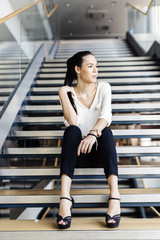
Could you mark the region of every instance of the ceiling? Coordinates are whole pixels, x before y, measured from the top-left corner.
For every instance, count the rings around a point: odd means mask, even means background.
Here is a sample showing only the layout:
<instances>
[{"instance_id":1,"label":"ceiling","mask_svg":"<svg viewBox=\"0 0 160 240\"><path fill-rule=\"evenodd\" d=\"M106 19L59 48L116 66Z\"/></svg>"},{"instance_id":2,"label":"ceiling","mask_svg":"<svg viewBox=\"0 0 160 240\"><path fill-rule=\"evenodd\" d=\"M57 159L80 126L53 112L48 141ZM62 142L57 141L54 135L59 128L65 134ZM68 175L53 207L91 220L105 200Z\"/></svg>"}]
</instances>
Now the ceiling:
<instances>
[{"instance_id":1,"label":"ceiling","mask_svg":"<svg viewBox=\"0 0 160 240\"><path fill-rule=\"evenodd\" d=\"M135 5L139 4L144 5L148 5L151 0L55 0L55 4L59 4L60 6L58 9L60 32L60 39L72 39L95 38L112 38L110 37L119 38L125 38L125 34L127 30L127 23L126 4L127 2L131 3ZM14 10L16 10L30 3L34 2L34 0L20 0L22 1L14 0L9 0ZM27 30L32 36L33 32L32 20L30 17L30 11L27 10L25 16L23 17L25 21L23 22L27 22ZM40 25L36 29L36 36L41 34L41 25L42 25L37 16L36 26ZM51 17L50 19L51 23L51 27L53 27L55 22L55 18ZM38 35L38 29L40 29L40 33ZM53 1L51 0L45 0L48 1ZM5 1L7 0L0 0Z\"/></svg>"},{"instance_id":2,"label":"ceiling","mask_svg":"<svg viewBox=\"0 0 160 240\"><path fill-rule=\"evenodd\" d=\"M56 3L60 4L59 12L60 20L60 31L62 39L68 39L73 38L77 39L82 38L106 38L114 37L125 38L125 34L127 30L126 4L128 2L135 4L148 4L151 0L55 0Z\"/></svg>"}]
</instances>

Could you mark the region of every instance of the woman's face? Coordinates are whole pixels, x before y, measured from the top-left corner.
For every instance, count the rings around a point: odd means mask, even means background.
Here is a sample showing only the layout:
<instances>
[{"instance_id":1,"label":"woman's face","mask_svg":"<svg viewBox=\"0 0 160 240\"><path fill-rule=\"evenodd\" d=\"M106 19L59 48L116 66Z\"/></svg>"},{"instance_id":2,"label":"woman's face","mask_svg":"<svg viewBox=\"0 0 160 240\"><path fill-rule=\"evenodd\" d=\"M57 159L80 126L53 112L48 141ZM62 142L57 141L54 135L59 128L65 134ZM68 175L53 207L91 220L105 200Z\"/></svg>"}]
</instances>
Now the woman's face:
<instances>
[{"instance_id":1,"label":"woman's face","mask_svg":"<svg viewBox=\"0 0 160 240\"><path fill-rule=\"evenodd\" d=\"M84 57L83 60L82 66L79 68L78 69L78 81L79 79L87 83L95 83L97 78L98 73L97 62L96 58L92 55L88 55Z\"/></svg>"}]
</instances>

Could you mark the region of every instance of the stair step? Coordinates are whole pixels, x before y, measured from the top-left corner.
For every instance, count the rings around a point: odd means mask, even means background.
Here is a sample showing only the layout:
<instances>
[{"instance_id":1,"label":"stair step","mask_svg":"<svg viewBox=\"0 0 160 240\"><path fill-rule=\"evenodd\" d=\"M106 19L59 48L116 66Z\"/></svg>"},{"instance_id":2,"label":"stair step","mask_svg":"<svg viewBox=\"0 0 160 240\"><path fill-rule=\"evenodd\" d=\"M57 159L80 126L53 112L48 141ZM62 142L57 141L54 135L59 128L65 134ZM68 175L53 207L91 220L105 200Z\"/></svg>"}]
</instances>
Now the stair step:
<instances>
[{"instance_id":1,"label":"stair step","mask_svg":"<svg viewBox=\"0 0 160 240\"><path fill-rule=\"evenodd\" d=\"M112 53L114 54L110 53L106 54L108 53L101 54L103 53L99 54L98 53L96 54L95 52L94 56L97 58L99 57L104 58L102 57L107 58L113 58L117 57L115 58L120 57L130 57L135 55L130 53L125 53L126 52L122 53ZM59 59L64 58L64 54L59 54L57 53L55 57L57 59ZM72 54L68 54L70 53L66 54L65 53L65 57L68 59Z\"/></svg>"},{"instance_id":2,"label":"stair step","mask_svg":"<svg viewBox=\"0 0 160 240\"><path fill-rule=\"evenodd\" d=\"M143 60L139 61L138 60L136 61L122 61L124 60L120 61L113 61L113 58L111 62L108 61L108 60L105 62L98 61L98 67L105 66L113 68L111 67L116 66L134 66L132 65L137 66L142 66L155 65L159 65L159 60L155 60L149 61L151 60L145 61L141 61ZM51 62L46 61L42 63L42 68L51 68L66 67L66 62L63 63L63 62L56 63L53 59L53 62L51 59Z\"/></svg>"},{"instance_id":3,"label":"stair step","mask_svg":"<svg viewBox=\"0 0 160 240\"><path fill-rule=\"evenodd\" d=\"M20 63L19 59L15 60L17 59L13 60L9 59L8 60L4 59L2 60L0 60L0 65L2 66L7 64L20 65ZM24 65L22 64L27 64L28 67L29 60L25 59L21 59L21 64Z\"/></svg>"},{"instance_id":4,"label":"stair step","mask_svg":"<svg viewBox=\"0 0 160 240\"><path fill-rule=\"evenodd\" d=\"M91 51L93 52L94 50L94 54L101 54L105 53L105 54L109 53L113 54L111 53L133 53L131 49L123 45L113 47L115 46L113 45L111 45L110 48L106 48L105 44L104 47L104 49L102 46L98 48L95 48ZM61 55L68 54L66 55L70 54L69 55L75 54L76 49L58 49L57 54Z\"/></svg>"},{"instance_id":5,"label":"stair step","mask_svg":"<svg viewBox=\"0 0 160 240\"><path fill-rule=\"evenodd\" d=\"M98 78L110 78L115 77L113 78L119 77L117 78L124 77L128 78L131 77L143 77L156 76L160 76L160 71L140 71L136 72L132 71L133 72L112 72L114 73L108 72L101 72L98 74ZM59 78L64 79L65 75L64 73L57 73L53 74L49 73L51 74L39 73L41 74L37 74L37 78L44 78L49 79L47 78L57 79Z\"/></svg>"},{"instance_id":6,"label":"stair step","mask_svg":"<svg viewBox=\"0 0 160 240\"><path fill-rule=\"evenodd\" d=\"M137 124L150 123L150 124L159 123L160 121L160 115L113 115L112 118L112 125L115 124L135 124L133 123ZM60 124L64 125L64 118L62 117L28 117L18 116L17 118L17 122L14 124L25 124L30 125L35 124Z\"/></svg>"},{"instance_id":7,"label":"stair step","mask_svg":"<svg viewBox=\"0 0 160 240\"><path fill-rule=\"evenodd\" d=\"M10 134L9 139L10 137L13 139L32 139L30 138L35 139L61 139L63 138L64 130L57 130L59 131L53 130L33 130L31 131L11 131ZM160 138L160 129L117 129L119 130L113 129L112 131L114 138Z\"/></svg>"},{"instance_id":8,"label":"stair step","mask_svg":"<svg viewBox=\"0 0 160 240\"><path fill-rule=\"evenodd\" d=\"M84 217L82 218L72 217L72 221L71 228L66 231L60 230L57 228L56 220L41 220L37 221L29 220L5 220L1 221L0 228L0 236L1 240L23 240L34 239L45 240L43 239L52 240L54 239L61 240L63 239L68 240L72 239L77 240L104 240L108 240L112 239L117 240L143 240L150 239L159 240L160 233L160 229L159 227L160 223L160 219L145 219L133 218L135 219L127 218L122 218L119 227L115 229L111 229L107 228L105 222L104 217L96 217L92 218Z\"/></svg>"},{"instance_id":9,"label":"stair step","mask_svg":"<svg viewBox=\"0 0 160 240\"><path fill-rule=\"evenodd\" d=\"M13 92L14 88L1 88L0 93L1 96L3 96L7 94L11 94L9 93Z\"/></svg>"},{"instance_id":10,"label":"stair step","mask_svg":"<svg viewBox=\"0 0 160 240\"><path fill-rule=\"evenodd\" d=\"M3 97L0 96L0 104L2 104L9 98L5 96Z\"/></svg>"},{"instance_id":11,"label":"stair step","mask_svg":"<svg viewBox=\"0 0 160 240\"><path fill-rule=\"evenodd\" d=\"M15 87L18 82L19 81L8 81L4 80L6 81L0 81L0 88L5 87L10 88L11 87Z\"/></svg>"},{"instance_id":12,"label":"stair step","mask_svg":"<svg viewBox=\"0 0 160 240\"><path fill-rule=\"evenodd\" d=\"M19 207L23 205L28 206L26 207L33 206L37 207L42 206L53 206L59 203L59 198L60 190L25 190L0 190L0 203L1 207L5 207L14 206ZM131 188L127 189L120 189L121 201L121 207L128 206L132 207L141 206L159 206L160 202L160 189L156 188L155 189L151 188L144 189L138 188ZM108 200L110 191L104 187L104 189L88 189L90 188L84 189L71 189L71 194L75 201L75 206L79 207L79 204L90 204L90 207L97 206L99 207L105 204L107 205Z\"/></svg>"},{"instance_id":13,"label":"stair step","mask_svg":"<svg viewBox=\"0 0 160 240\"><path fill-rule=\"evenodd\" d=\"M0 67L0 74L3 76L8 76L8 74L14 74L12 75L19 74L24 74L22 73L26 70L24 69L19 69L21 68L17 69L11 69L13 68L9 69L5 70L7 69L1 69ZM157 66L154 66L154 69L157 69L155 67Z\"/></svg>"},{"instance_id":14,"label":"stair step","mask_svg":"<svg viewBox=\"0 0 160 240\"><path fill-rule=\"evenodd\" d=\"M9 79L14 80L19 80L20 78L20 74L16 74L18 73L14 74L10 74L4 75L0 75L0 80L5 80Z\"/></svg>"},{"instance_id":15,"label":"stair step","mask_svg":"<svg viewBox=\"0 0 160 240\"><path fill-rule=\"evenodd\" d=\"M29 157L33 156L42 157L60 156L61 152L61 148L59 147L54 147L50 148L46 147L36 148L30 147L32 148L2 148L0 156L4 158L13 157ZM120 147L116 147L117 155L119 157L126 157L145 156L160 156L160 148L158 147L151 147L149 146L145 147L137 146L139 147L129 146L122 146Z\"/></svg>"},{"instance_id":16,"label":"stair step","mask_svg":"<svg viewBox=\"0 0 160 240\"><path fill-rule=\"evenodd\" d=\"M152 112L156 111L160 111L160 103L137 103L119 104L114 104L113 102L112 107L112 111L113 113L118 112L130 112L134 111L135 112L148 111ZM47 112L61 112L62 114L62 106L60 105L23 105L21 108L22 111L27 112Z\"/></svg>"},{"instance_id":17,"label":"stair step","mask_svg":"<svg viewBox=\"0 0 160 240\"><path fill-rule=\"evenodd\" d=\"M158 93L140 93L136 94L113 94L112 97L112 102L129 101L147 101L159 101L160 99L160 94ZM27 96L26 99L27 101L38 102L49 102L56 103L60 101L60 99L58 95L44 95L46 96L40 95L29 95L31 96ZM0 97L0 100L6 99L4 97Z\"/></svg>"},{"instance_id":18,"label":"stair step","mask_svg":"<svg viewBox=\"0 0 160 240\"><path fill-rule=\"evenodd\" d=\"M160 85L135 85L133 89L133 86L128 85L126 86L111 86L112 94L117 93L123 92L121 93L130 92L151 92L156 91L160 92ZM58 91L59 87L47 87L43 88L39 87L32 87L31 90L31 94L34 93L52 93L52 95L56 93L57 95L58 93Z\"/></svg>"},{"instance_id":19,"label":"stair step","mask_svg":"<svg viewBox=\"0 0 160 240\"><path fill-rule=\"evenodd\" d=\"M13 65L5 64L1 65L0 63L0 69L6 70L17 69L18 72L21 66L21 69L26 69L28 65L29 64L25 64L21 63L22 64L19 63L15 64L11 64Z\"/></svg>"},{"instance_id":20,"label":"stair step","mask_svg":"<svg viewBox=\"0 0 160 240\"><path fill-rule=\"evenodd\" d=\"M60 174L60 170L59 168L49 167L41 167L29 168L25 167L25 168L18 167L18 168L14 167L11 167L7 168L0 168L0 179L4 179L23 178L29 177L32 178L48 178L50 179L55 178L59 178ZM155 178L159 178L160 174L160 166L154 165L142 165L138 166L132 165L119 165L118 168L119 178L140 178L145 177L150 178L154 177ZM104 171L102 168L85 168L79 169L81 168L75 168L74 175L77 178L85 177L90 178L105 178Z\"/></svg>"},{"instance_id":21,"label":"stair step","mask_svg":"<svg viewBox=\"0 0 160 240\"><path fill-rule=\"evenodd\" d=\"M108 81L112 86L115 85L123 85L132 84L136 85L149 84L158 84L160 81L160 79L155 77L147 78L149 77L141 78L137 78L131 77L133 78L113 78L107 79L107 83ZM37 85L41 85L48 86L46 85L60 86L64 85L64 80L51 80L53 79L47 80L42 78L38 78L39 80L34 81L34 86ZM106 81L106 79L102 79L104 78L100 79L100 82Z\"/></svg>"},{"instance_id":22,"label":"stair step","mask_svg":"<svg viewBox=\"0 0 160 240\"><path fill-rule=\"evenodd\" d=\"M99 53L96 54L95 52L94 56L97 58L99 57L104 58L102 57L107 58L124 57L127 57L134 56L134 54L128 53L124 53L126 52L122 53L112 53L114 54L110 53L98 54ZM59 54L57 53L56 55L56 59L59 59L64 58L64 54ZM70 53L66 54L65 55L67 59L66 60L73 54L68 54Z\"/></svg>"},{"instance_id":23,"label":"stair step","mask_svg":"<svg viewBox=\"0 0 160 240\"><path fill-rule=\"evenodd\" d=\"M101 66L100 68L98 64L98 71L99 73L103 72L107 72L107 73L115 71L113 72L125 72L125 73L129 71L129 72L134 71L146 71L159 70L160 68L159 66L121 66L119 67L115 66L117 67L111 66L113 67L109 67ZM57 73L65 73L67 69L68 68L54 68L50 69L46 68L41 68L39 72L39 74L43 74L43 73L47 74L54 73L52 74ZM16 73L16 70L13 71Z\"/></svg>"},{"instance_id":24,"label":"stair step","mask_svg":"<svg viewBox=\"0 0 160 240\"><path fill-rule=\"evenodd\" d=\"M153 58L149 56L132 56L130 57L122 57L108 58L104 58L98 57L97 60L99 62L110 62L121 61L119 62L128 61L142 61L153 60ZM59 59L46 59L45 63L46 62L52 63L51 62L55 63L59 62L57 63L61 62L59 63L66 63L66 58L63 58Z\"/></svg>"}]
</instances>

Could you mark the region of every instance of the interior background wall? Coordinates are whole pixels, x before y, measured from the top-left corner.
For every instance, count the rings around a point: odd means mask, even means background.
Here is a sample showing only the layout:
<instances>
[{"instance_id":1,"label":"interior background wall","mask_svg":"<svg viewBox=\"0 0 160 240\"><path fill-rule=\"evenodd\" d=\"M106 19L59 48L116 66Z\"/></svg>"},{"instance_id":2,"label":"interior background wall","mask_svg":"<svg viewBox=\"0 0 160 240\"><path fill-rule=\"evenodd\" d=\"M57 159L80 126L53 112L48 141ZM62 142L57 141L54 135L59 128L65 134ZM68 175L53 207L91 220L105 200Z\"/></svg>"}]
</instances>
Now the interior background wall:
<instances>
[{"instance_id":1,"label":"interior background wall","mask_svg":"<svg viewBox=\"0 0 160 240\"><path fill-rule=\"evenodd\" d=\"M56 0L56 3L60 4L59 14L60 16L60 35L62 39L78 38L108 38L115 37L124 38L127 30L127 26L126 3L128 2L133 4L144 5L149 4L150 0Z\"/></svg>"}]
</instances>

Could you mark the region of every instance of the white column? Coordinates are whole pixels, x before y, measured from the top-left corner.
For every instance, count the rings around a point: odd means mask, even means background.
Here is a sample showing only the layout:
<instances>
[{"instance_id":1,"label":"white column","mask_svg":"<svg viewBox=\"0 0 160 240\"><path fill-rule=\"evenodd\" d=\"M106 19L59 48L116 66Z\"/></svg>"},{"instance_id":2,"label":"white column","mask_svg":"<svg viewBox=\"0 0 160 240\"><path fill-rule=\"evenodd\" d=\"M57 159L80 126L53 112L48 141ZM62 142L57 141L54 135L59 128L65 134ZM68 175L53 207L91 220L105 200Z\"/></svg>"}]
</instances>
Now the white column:
<instances>
[{"instance_id":1,"label":"white column","mask_svg":"<svg viewBox=\"0 0 160 240\"><path fill-rule=\"evenodd\" d=\"M4 23L7 27L17 42L21 47L24 52L28 58L30 58L30 54L29 53L31 50L29 45L28 44L26 45L21 44L21 36L23 35L27 42L28 38L26 32L21 23L18 15L8 20ZM14 12L14 10L12 6L9 1L10 0L6 0L1 3L0 18L2 18L8 15L13 12Z\"/></svg>"}]
</instances>

